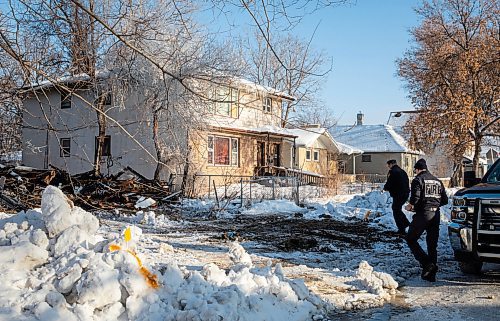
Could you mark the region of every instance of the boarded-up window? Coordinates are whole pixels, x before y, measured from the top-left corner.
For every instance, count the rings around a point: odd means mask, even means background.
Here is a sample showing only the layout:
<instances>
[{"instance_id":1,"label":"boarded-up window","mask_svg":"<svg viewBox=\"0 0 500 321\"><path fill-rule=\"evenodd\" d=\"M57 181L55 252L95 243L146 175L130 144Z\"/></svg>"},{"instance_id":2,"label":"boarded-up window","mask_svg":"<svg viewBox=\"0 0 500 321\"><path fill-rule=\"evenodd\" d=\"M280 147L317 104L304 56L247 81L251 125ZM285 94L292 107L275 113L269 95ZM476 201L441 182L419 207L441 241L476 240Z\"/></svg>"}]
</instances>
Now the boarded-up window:
<instances>
[{"instance_id":1,"label":"boarded-up window","mask_svg":"<svg viewBox=\"0 0 500 321\"><path fill-rule=\"evenodd\" d=\"M70 138L61 138L60 141L60 157L69 157L71 152L71 142Z\"/></svg>"},{"instance_id":2,"label":"boarded-up window","mask_svg":"<svg viewBox=\"0 0 500 321\"><path fill-rule=\"evenodd\" d=\"M107 135L103 137L103 143L101 156L111 156L111 137L108 135ZM97 154L97 148L98 146L99 138L97 135L95 138L95 154Z\"/></svg>"},{"instance_id":3,"label":"boarded-up window","mask_svg":"<svg viewBox=\"0 0 500 321\"><path fill-rule=\"evenodd\" d=\"M229 153L230 140L229 138L221 137L216 137L214 138L215 156L215 162L213 162L217 165L229 165L230 154Z\"/></svg>"},{"instance_id":4,"label":"boarded-up window","mask_svg":"<svg viewBox=\"0 0 500 321\"><path fill-rule=\"evenodd\" d=\"M208 158L207 163L215 165L224 165L239 166L239 140L236 138L224 137L212 136L208 136L207 144Z\"/></svg>"},{"instance_id":5,"label":"boarded-up window","mask_svg":"<svg viewBox=\"0 0 500 321\"><path fill-rule=\"evenodd\" d=\"M67 109L71 108L71 103L72 105L71 98L71 93L64 91L61 94L61 103L60 108L63 109Z\"/></svg>"}]
</instances>

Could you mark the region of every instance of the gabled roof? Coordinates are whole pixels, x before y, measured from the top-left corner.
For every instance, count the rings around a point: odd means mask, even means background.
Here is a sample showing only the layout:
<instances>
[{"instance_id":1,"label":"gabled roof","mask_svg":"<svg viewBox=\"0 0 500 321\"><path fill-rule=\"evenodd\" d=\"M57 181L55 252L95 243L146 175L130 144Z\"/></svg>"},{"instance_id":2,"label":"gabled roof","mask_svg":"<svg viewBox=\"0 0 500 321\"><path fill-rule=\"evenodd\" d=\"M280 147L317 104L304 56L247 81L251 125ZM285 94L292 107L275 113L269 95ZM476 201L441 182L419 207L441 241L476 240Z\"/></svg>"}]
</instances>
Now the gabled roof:
<instances>
[{"instance_id":1,"label":"gabled roof","mask_svg":"<svg viewBox=\"0 0 500 321\"><path fill-rule=\"evenodd\" d=\"M287 129L287 131L297 136L295 142L297 146L312 147L317 140L322 140L325 145L332 149L334 149L338 152L344 154L361 154L363 151L356 148L355 147L340 143L333 138L326 128L310 128L302 129L298 128L296 129Z\"/></svg>"},{"instance_id":2,"label":"gabled roof","mask_svg":"<svg viewBox=\"0 0 500 321\"><path fill-rule=\"evenodd\" d=\"M366 153L373 152L383 152L410 153L421 154L420 152L410 149L406 140L398 133L394 127L387 125L356 125L354 126L338 126L330 130L330 132L336 141L352 146L355 148L362 150Z\"/></svg>"}]
</instances>

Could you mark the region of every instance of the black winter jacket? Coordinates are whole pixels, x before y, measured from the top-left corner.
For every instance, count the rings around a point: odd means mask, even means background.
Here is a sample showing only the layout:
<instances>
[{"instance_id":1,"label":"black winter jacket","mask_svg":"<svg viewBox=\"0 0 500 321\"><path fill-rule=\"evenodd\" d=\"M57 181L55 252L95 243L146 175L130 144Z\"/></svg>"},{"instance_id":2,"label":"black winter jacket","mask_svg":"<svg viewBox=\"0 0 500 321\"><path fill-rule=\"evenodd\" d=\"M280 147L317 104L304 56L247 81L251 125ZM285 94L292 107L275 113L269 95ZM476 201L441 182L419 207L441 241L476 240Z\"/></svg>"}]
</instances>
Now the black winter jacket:
<instances>
[{"instance_id":1,"label":"black winter jacket","mask_svg":"<svg viewBox=\"0 0 500 321\"><path fill-rule=\"evenodd\" d=\"M416 212L431 211L449 203L443 183L427 171L423 171L414 178L411 184L411 194L409 203L413 205Z\"/></svg>"},{"instance_id":2,"label":"black winter jacket","mask_svg":"<svg viewBox=\"0 0 500 321\"><path fill-rule=\"evenodd\" d=\"M394 198L407 198L410 192L408 176L406 172L397 165L394 165L389 171L387 177L387 181L384 186L383 190L389 191L390 195Z\"/></svg>"}]
</instances>

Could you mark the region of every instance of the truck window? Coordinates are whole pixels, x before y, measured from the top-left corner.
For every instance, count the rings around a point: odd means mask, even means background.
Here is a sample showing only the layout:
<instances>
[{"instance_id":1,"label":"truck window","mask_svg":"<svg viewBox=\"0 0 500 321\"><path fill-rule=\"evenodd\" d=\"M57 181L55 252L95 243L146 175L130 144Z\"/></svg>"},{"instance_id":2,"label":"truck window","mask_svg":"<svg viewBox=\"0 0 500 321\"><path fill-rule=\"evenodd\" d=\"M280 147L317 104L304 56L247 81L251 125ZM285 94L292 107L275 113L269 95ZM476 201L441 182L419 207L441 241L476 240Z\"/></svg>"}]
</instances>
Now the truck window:
<instances>
[{"instance_id":1,"label":"truck window","mask_svg":"<svg viewBox=\"0 0 500 321\"><path fill-rule=\"evenodd\" d=\"M500 162L496 162L495 166L496 167L492 169L486 178L486 183L500 183Z\"/></svg>"}]
</instances>

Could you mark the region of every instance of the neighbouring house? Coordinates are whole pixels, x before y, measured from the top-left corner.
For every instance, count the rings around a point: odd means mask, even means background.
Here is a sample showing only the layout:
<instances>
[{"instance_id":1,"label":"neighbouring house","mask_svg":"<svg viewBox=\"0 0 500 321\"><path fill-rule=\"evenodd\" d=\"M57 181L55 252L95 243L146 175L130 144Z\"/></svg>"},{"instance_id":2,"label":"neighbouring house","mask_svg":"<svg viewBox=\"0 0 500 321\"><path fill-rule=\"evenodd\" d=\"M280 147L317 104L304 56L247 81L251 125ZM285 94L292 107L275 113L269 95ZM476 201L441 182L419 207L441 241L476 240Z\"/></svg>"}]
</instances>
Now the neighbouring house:
<instances>
[{"instance_id":1,"label":"neighbouring house","mask_svg":"<svg viewBox=\"0 0 500 321\"><path fill-rule=\"evenodd\" d=\"M359 151L352 147L336 142L326 128L320 128L319 125L311 125L300 128L292 129L287 129L288 132L297 136L293 142L289 140L286 148L293 148L295 142L295 153L294 153L295 161L289 160L290 167L298 171L319 175L325 177L330 177L339 173L338 164L338 158L341 153L347 154L351 154Z\"/></svg>"},{"instance_id":2,"label":"neighbouring house","mask_svg":"<svg viewBox=\"0 0 500 321\"><path fill-rule=\"evenodd\" d=\"M398 162L399 166L409 173L412 173L414 164L419 158L423 156L422 152L414 150L409 147L407 142L398 132L394 127L387 125L367 125L363 124L363 114L358 113L356 125L350 126L337 126L329 131L337 142L351 146L362 152L362 153L341 154L339 162L344 169L346 174L365 174L386 175L388 171L386 163L389 159L394 159Z\"/></svg>"},{"instance_id":3,"label":"neighbouring house","mask_svg":"<svg viewBox=\"0 0 500 321\"><path fill-rule=\"evenodd\" d=\"M500 148L490 147L485 147L483 152L483 150L482 149L481 156L484 160L485 158L488 167L492 165L499 157L500 159Z\"/></svg>"},{"instance_id":4,"label":"neighbouring house","mask_svg":"<svg viewBox=\"0 0 500 321\"><path fill-rule=\"evenodd\" d=\"M165 146L174 157L170 158L161 177L165 179L172 174L203 178L201 185L208 186L211 180L225 179L229 176L239 177L259 175L286 175L288 171L304 170L316 175L325 175L331 172L333 155L336 151L332 137L323 129L311 137L299 131L281 128L281 104L285 101L291 101L295 98L279 91L240 79L231 78L223 85L214 85L207 89L212 100L199 110L199 118L203 118L203 126L188 128L184 125L186 115L169 115L170 122L158 121ZM25 89L23 121L23 165L46 169L51 165L64 169L73 174L92 171L96 155L98 132L97 118L94 103L99 96L85 85L86 77L67 77L59 84L46 83ZM118 99L114 94L112 86L108 86L103 101L105 106L107 122L102 156L100 160L103 174L115 174L128 166L146 178L153 178L157 163L157 158L152 129L154 122L150 111L143 107L143 100L139 91ZM170 146L170 142L177 142L177 151ZM106 84L106 76L101 81Z\"/></svg>"}]
</instances>

